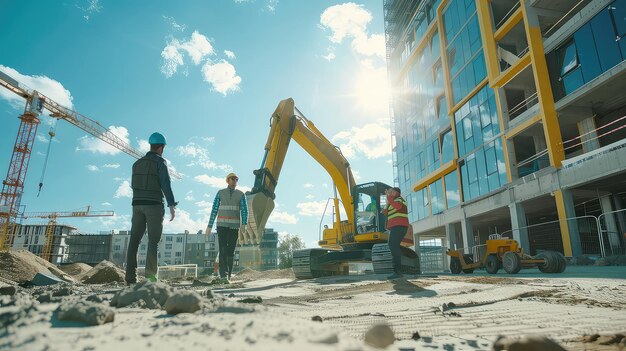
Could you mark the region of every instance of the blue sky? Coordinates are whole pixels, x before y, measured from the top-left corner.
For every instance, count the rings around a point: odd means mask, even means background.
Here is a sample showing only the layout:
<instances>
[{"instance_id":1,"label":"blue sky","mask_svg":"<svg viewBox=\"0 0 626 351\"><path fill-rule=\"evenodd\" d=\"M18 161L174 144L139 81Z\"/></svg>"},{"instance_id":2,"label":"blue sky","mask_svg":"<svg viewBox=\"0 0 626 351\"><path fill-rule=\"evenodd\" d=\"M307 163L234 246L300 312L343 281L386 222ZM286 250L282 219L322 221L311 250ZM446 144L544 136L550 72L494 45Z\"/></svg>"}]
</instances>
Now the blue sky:
<instances>
[{"instance_id":1,"label":"blue sky","mask_svg":"<svg viewBox=\"0 0 626 351\"><path fill-rule=\"evenodd\" d=\"M161 131L169 141L164 155L183 177L172 185L179 204L178 218L165 226L164 232L196 231L205 228L215 192L226 185L223 177L232 170L239 174L242 190L253 185L253 170L260 166L271 114L281 99L293 97L299 109L346 154L360 184L374 180L392 183L392 175L382 1L300 1L292 0L138 1L130 2L96 0L38 1L1 1L0 6L0 44L0 70L106 126L135 147L142 148L151 132ZM63 120L57 123L42 193L37 198L37 187L44 163L50 118L44 117L38 131L22 198L26 211L72 210L90 205L97 210L115 210L114 218L63 220L86 233L130 229L131 198L128 183L134 159L101 143ZM280 232L301 235L309 248L318 238L321 212L328 197L332 196L331 177L294 142L289 149L277 189L277 207L268 225ZM24 101L0 90L0 177L6 175Z\"/></svg>"}]
</instances>

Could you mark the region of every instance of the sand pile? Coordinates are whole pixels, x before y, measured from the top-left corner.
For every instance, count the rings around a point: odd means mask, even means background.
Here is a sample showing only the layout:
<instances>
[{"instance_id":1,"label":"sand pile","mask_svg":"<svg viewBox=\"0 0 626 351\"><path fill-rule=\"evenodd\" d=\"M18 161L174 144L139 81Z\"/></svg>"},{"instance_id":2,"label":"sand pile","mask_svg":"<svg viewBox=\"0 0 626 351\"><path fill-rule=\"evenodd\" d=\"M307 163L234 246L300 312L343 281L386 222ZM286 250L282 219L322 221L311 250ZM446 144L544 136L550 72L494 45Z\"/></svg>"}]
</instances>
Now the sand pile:
<instances>
[{"instance_id":1,"label":"sand pile","mask_svg":"<svg viewBox=\"0 0 626 351\"><path fill-rule=\"evenodd\" d=\"M238 280L250 281L250 280L273 279L295 279L295 276L291 268L285 269L272 270L264 271L257 271L249 268L245 268L234 276Z\"/></svg>"},{"instance_id":2,"label":"sand pile","mask_svg":"<svg viewBox=\"0 0 626 351\"><path fill-rule=\"evenodd\" d=\"M13 250L6 253L0 253L0 277L19 283L25 283L31 281L37 273L52 274L60 278L69 282L74 282L73 278L52 264L28 251L24 250Z\"/></svg>"},{"instance_id":3,"label":"sand pile","mask_svg":"<svg viewBox=\"0 0 626 351\"><path fill-rule=\"evenodd\" d=\"M112 263L108 261L104 260L83 275L82 282L86 284L104 284L114 282L118 282L122 283L125 282L125 272Z\"/></svg>"},{"instance_id":4,"label":"sand pile","mask_svg":"<svg viewBox=\"0 0 626 351\"><path fill-rule=\"evenodd\" d=\"M80 280L84 275L86 273L94 267L84 263L71 263L73 264L64 265L57 267L61 270L66 273L70 275L77 280Z\"/></svg>"}]
</instances>

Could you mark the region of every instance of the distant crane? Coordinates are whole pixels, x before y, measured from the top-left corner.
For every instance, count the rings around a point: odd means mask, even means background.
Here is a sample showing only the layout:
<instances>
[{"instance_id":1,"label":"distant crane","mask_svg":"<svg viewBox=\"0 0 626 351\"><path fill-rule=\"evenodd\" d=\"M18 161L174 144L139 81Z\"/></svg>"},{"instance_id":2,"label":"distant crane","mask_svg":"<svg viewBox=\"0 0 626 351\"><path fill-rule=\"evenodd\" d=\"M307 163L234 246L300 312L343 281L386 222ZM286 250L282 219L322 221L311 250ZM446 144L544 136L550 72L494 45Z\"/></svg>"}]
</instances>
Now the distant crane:
<instances>
[{"instance_id":1,"label":"distant crane","mask_svg":"<svg viewBox=\"0 0 626 351\"><path fill-rule=\"evenodd\" d=\"M145 154L136 149L96 121L68 108L62 106L39 92L30 89L21 84L16 80L0 71L0 86L5 88L24 98L26 102L24 113L19 117L21 121L14 147L12 156L6 179L2 182L3 186L0 195L0 250L6 251L10 249L15 231L15 224L24 188L24 183L26 176L33 144L40 121L39 117L44 108L50 112L51 117L64 120L74 125L90 134L137 159L142 158ZM182 177L171 168L169 173L174 177L179 179Z\"/></svg>"},{"instance_id":2,"label":"distant crane","mask_svg":"<svg viewBox=\"0 0 626 351\"><path fill-rule=\"evenodd\" d=\"M47 212L30 212L22 213L19 217L24 219L33 218L45 218L49 219L46 229L45 238L46 238L44 246L40 257L50 262L51 258L54 240L54 235L57 223L55 219L60 218L91 217L102 217L113 216L115 215L114 211L90 211L91 206L87 206L85 210L71 211Z\"/></svg>"}]
</instances>

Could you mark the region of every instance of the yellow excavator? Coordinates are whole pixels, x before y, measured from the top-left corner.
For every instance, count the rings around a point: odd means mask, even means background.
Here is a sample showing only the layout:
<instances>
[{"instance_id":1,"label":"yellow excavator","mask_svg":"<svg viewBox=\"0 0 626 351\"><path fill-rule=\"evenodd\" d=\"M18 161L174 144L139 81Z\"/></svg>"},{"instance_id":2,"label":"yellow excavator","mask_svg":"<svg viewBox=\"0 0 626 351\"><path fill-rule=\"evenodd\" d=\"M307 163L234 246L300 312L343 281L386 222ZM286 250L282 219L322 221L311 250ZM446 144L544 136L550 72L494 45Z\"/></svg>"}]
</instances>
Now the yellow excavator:
<instances>
[{"instance_id":1,"label":"yellow excavator","mask_svg":"<svg viewBox=\"0 0 626 351\"><path fill-rule=\"evenodd\" d=\"M274 207L275 191L283 164L290 142L294 140L329 173L334 183L334 222L332 228L325 227L318 248L303 249L293 252L293 271L299 280L331 275L348 274L349 268L348 264L352 262L372 262L374 273L391 273L393 269L390 252L387 243L388 234L385 230L386 218L380 211L386 204L385 190L391 187L379 181L356 185L350 165L337 146L333 145L296 107L293 99L289 98L281 101L271 117L270 131L265 147L261 168L254 171L255 179L254 187L246 194L249 213L248 225L240 230L240 244L260 244L266 223ZM420 274L419 258L415 251L410 248L412 244L412 230L409 230L402 246L402 272L409 274ZM345 213L346 219L341 218L340 203Z\"/></svg>"}]
</instances>

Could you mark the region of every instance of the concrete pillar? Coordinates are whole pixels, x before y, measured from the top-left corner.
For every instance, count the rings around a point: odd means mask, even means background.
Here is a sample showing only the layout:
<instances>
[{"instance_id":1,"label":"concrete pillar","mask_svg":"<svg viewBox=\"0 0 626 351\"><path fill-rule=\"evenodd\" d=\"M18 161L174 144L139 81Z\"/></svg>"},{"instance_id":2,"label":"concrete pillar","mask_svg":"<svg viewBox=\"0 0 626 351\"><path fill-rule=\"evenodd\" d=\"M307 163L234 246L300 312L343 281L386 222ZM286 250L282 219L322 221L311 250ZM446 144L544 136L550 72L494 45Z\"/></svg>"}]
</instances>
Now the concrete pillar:
<instances>
[{"instance_id":1,"label":"concrete pillar","mask_svg":"<svg viewBox=\"0 0 626 351\"><path fill-rule=\"evenodd\" d=\"M612 200L611 201L612 195L608 195L600 198L600 203L602 211L604 215L602 215L605 230L604 237L608 238L610 248L605 248L607 255L612 253L612 248L619 248L620 242L616 218L614 213L609 213L614 211Z\"/></svg>"},{"instance_id":2,"label":"concrete pillar","mask_svg":"<svg viewBox=\"0 0 626 351\"><path fill-rule=\"evenodd\" d=\"M554 191L555 200L559 219L564 251L564 256L578 256L582 254L582 250L578 226L578 220L574 219L566 220L576 216L572 192L568 189L564 189L560 190Z\"/></svg>"},{"instance_id":3,"label":"concrete pillar","mask_svg":"<svg viewBox=\"0 0 626 351\"><path fill-rule=\"evenodd\" d=\"M529 253L530 249L526 217L524 209L521 203L513 203L509 205L509 207L511 220L513 239L517 241L524 250L525 252Z\"/></svg>"},{"instance_id":4,"label":"concrete pillar","mask_svg":"<svg viewBox=\"0 0 626 351\"><path fill-rule=\"evenodd\" d=\"M471 221L467 218L463 218L461 221L462 232L463 246L465 250L465 253L471 253L471 250L474 245L474 238L473 227Z\"/></svg>"},{"instance_id":5,"label":"concrete pillar","mask_svg":"<svg viewBox=\"0 0 626 351\"><path fill-rule=\"evenodd\" d=\"M446 235L446 246L451 250L458 248L457 240L456 225L453 223L449 223L445 225ZM444 271L449 271L449 259L444 251L443 253Z\"/></svg>"},{"instance_id":6,"label":"concrete pillar","mask_svg":"<svg viewBox=\"0 0 626 351\"><path fill-rule=\"evenodd\" d=\"M613 196L614 199L615 211L621 211L615 213L616 221L617 219L618 229L623 238L626 239L626 216L625 205L623 201L617 196Z\"/></svg>"},{"instance_id":7,"label":"concrete pillar","mask_svg":"<svg viewBox=\"0 0 626 351\"><path fill-rule=\"evenodd\" d=\"M597 135L595 119L594 117L589 117L577 123L578 129L581 136L582 147L584 153L597 149L600 147L599 139L597 139Z\"/></svg>"}]
</instances>

